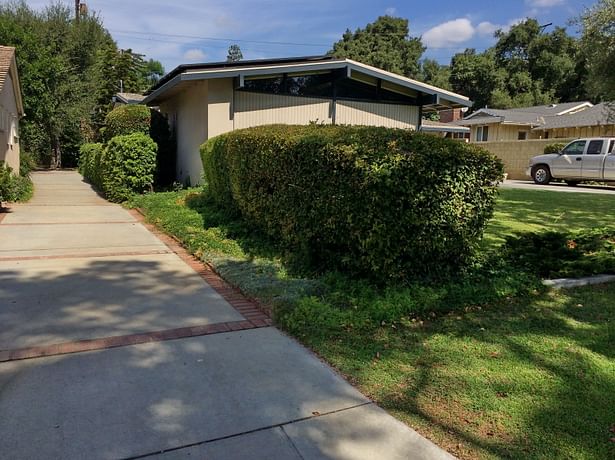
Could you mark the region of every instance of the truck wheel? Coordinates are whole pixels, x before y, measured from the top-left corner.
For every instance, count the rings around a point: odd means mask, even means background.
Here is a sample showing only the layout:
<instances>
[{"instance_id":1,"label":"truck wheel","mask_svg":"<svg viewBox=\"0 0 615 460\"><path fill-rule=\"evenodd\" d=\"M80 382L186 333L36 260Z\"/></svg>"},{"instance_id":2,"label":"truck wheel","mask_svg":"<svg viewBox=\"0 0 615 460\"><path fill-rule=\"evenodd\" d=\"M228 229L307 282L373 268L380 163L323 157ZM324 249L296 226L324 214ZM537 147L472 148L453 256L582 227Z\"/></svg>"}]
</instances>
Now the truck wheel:
<instances>
[{"instance_id":1,"label":"truck wheel","mask_svg":"<svg viewBox=\"0 0 615 460\"><path fill-rule=\"evenodd\" d=\"M531 175L535 183L541 185L547 185L551 179L551 175L549 167L545 165L537 165L532 168Z\"/></svg>"},{"instance_id":2,"label":"truck wheel","mask_svg":"<svg viewBox=\"0 0 615 460\"><path fill-rule=\"evenodd\" d=\"M567 180L569 181L565 181L567 185L573 187L577 186L580 182L579 181Z\"/></svg>"}]
</instances>

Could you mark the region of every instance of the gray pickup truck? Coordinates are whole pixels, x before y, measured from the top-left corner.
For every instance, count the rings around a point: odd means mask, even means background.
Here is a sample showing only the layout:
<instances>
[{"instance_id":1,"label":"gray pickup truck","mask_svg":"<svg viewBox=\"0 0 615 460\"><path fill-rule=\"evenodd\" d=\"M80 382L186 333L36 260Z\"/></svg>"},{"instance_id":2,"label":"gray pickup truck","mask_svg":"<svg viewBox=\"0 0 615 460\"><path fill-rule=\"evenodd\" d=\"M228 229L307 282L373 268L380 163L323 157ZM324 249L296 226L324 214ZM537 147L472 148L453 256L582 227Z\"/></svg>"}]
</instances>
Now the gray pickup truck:
<instances>
[{"instance_id":1,"label":"gray pickup truck","mask_svg":"<svg viewBox=\"0 0 615 460\"><path fill-rule=\"evenodd\" d=\"M587 138L573 141L566 145L560 153L540 155L532 158L526 173L533 179L535 183L543 185L547 184L553 179L563 179L570 185L575 185L583 181L590 181L615 182L615 138Z\"/></svg>"}]
</instances>

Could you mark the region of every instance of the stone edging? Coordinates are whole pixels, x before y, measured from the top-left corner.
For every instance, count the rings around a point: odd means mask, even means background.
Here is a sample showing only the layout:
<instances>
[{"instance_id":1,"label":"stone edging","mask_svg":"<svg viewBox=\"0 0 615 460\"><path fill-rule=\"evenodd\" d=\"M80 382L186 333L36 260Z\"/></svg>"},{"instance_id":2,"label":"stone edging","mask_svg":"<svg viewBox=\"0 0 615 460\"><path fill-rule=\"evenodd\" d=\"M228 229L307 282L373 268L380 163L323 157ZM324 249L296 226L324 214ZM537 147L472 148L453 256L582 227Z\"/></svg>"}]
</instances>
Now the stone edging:
<instances>
[{"instance_id":1,"label":"stone edging","mask_svg":"<svg viewBox=\"0 0 615 460\"><path fill-rule=\"evenodd\" d=\"M565 289L578 287L592 285L602 284L615 282L615 275L596 275L594 276L579 278L567 278L544 280L542 281L543 285L556 289Z\"/></svg>"}]
</instances>

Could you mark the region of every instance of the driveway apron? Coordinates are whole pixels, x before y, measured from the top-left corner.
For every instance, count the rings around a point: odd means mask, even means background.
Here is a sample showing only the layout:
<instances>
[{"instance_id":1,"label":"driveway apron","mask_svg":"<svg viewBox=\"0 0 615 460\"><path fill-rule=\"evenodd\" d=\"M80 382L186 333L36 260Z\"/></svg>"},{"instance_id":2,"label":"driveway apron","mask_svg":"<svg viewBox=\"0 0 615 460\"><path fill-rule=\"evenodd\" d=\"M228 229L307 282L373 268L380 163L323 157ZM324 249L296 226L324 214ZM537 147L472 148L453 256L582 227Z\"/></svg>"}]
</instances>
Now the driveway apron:
<instances>
[{"instance_id":1,"label":"driveway apron","mask_svg":"<svg viewBox=\"0 0 615 460\"><path fill-rule=\"evenodd\" d=\"M164 238L152 233L130 212L99 197L76 171L34 173L35 195L29 203L12 206L10 213L0 214L0 458L53 459L205 458L210 459L438 459L452 457L376 406L302 346L273 327L269 319L252 304Z\"/></svg>"}]
</instances>

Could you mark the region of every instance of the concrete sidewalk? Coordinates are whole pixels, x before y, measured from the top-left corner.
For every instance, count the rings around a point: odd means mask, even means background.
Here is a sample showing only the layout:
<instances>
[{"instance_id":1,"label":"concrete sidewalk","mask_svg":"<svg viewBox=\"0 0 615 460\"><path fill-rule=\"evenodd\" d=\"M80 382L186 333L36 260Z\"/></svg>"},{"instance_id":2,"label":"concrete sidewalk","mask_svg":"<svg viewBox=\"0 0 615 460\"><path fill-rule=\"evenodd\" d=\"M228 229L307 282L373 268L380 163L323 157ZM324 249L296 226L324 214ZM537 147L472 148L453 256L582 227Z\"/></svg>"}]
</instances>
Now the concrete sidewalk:
<instances>
[{"instance_id":1,"label":"concrete sidewalk","mask_svg":"<svg viewBox=\"0 0 615 460\"><path fill-rule=\"evenodd\" d=\"M34 173L35 195L30 203L16 206L0 222L0 458L39 459L198 458L219 459L441 459L452 457L379 408L303 347L263 321L264 315L212 274L204 273L179 250L150 232L127 211L102 199L74 172Z\"/></svg>"}]
</instances>

